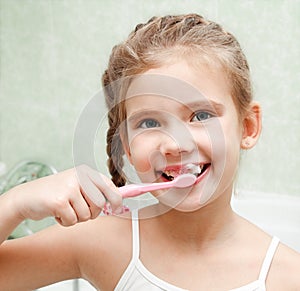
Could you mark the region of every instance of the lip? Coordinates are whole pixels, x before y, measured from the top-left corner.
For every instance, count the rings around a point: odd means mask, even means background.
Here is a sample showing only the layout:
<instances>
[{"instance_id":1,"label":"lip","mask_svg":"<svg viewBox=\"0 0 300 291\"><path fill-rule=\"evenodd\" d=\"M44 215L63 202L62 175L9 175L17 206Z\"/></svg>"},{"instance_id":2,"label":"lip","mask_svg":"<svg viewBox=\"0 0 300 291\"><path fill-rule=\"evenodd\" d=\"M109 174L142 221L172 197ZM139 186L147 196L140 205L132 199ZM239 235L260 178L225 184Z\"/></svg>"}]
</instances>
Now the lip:
<instances>
[{"instance_id":1,"label":"lip","mask_svg":"<svg viewBox=\"0 0 300 291\"><path fill-rule=\"evenodd\" d=\"M187 162L183 164L178 165L180 164L178 164L170 165L161 169L158 169L157 172L172 171L172 170L174 171L178 171L178 172L183 169L187 168L188 165L203 166L201 165L211 164L208 162L200 162L202 163L196 162Z\"/></svg>"},{"instance_id":2,"label":"lip","mask_svg":"<svg viewBox=\"0 0 300 291\"><path fill-rule=\"evenodd\" d=\"M169 182L170 180L165 177L164 177L163 173L166 172L171 171L178 172L180 176L180 174L184 174L187 167L187 165L191 165L200 166L202 169L203 167L205 168L203 172L202 171L199 177L197 177L195 184L199 183L202 179L202 177L206 176L207 173L211 165L211 163L207 162L202 162L200 163L186 163L182 165L170 165L160 170L158 170L157 169L156 174L159 178L160 179L165 182Z\"/></svg>"}]
</instances>

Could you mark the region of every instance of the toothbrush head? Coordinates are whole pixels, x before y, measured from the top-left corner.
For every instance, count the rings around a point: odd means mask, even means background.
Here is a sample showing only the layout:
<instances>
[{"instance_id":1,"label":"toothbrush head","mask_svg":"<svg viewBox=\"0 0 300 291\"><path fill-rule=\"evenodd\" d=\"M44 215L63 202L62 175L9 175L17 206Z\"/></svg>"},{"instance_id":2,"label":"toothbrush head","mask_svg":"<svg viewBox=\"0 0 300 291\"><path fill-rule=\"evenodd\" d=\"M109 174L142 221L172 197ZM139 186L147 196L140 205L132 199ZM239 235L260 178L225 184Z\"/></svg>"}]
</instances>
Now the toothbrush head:
<instances>
[{"instance_id":1,"label":"toothbrush head","mask_svg":"<svg viewBox=\"0 0 300 291\"><path fill-rule=\"evenodd\" d=\"M178 188L184 188L192 186L196 181L196 176L192 174L183 174L178 176L171 182L173 183L173 187Z\"/></svg>"}]
</instances>

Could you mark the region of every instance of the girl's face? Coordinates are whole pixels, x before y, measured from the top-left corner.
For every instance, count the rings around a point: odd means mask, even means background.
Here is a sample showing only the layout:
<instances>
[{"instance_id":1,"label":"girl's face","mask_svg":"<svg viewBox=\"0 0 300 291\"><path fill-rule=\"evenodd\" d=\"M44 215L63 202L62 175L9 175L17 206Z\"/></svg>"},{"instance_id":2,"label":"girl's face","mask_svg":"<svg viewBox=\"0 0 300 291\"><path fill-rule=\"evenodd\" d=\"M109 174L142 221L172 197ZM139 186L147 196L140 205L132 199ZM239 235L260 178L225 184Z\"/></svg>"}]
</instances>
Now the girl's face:
<instances>
[{"instance_id":1,"label":"girl's face","mask_svg":"<svg viewBox=\"0 0 300 291\"><path fill-rule=\"evenodd\" d=\"M182 211L194 211L223 194L231 195L233 183L238 164L242 132L242 127L239 123L238 115L231 96L227 79L223 71L210 69L206 66L196 69L183 60L174 64L150 70L134 79L130 86L126 96L127 130L127 141L125 148L129 160L136 170L142 182L164 182L170 180L183 173L193 172L197 177L196 183L192 187L181 189L156 190L153 194L164 204Z\"/></svg>"}]
</instances>

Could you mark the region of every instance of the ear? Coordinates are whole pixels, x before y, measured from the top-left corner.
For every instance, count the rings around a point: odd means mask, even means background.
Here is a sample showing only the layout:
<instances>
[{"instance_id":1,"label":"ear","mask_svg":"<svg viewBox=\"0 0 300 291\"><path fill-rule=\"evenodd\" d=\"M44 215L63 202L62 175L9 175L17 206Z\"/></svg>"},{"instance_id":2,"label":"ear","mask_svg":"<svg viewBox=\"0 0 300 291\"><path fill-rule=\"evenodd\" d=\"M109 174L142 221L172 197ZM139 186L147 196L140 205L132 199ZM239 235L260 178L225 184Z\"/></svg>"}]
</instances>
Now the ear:
<instances>
[{"instance_id":1,"label":"ear","mask_svg":"<svg viewBox=\"0 0 300 291\"><path fill-rule=\"evenodd\" d=\"M261 107L259 103L253 102L250 105L250 109L245 117L243 121L243 133L241 141L241 145L240 145L242 149L249 149L253 147L257 142L261 132L261 121L262 117L261 112Z\"/></svg>"}]
</instances>

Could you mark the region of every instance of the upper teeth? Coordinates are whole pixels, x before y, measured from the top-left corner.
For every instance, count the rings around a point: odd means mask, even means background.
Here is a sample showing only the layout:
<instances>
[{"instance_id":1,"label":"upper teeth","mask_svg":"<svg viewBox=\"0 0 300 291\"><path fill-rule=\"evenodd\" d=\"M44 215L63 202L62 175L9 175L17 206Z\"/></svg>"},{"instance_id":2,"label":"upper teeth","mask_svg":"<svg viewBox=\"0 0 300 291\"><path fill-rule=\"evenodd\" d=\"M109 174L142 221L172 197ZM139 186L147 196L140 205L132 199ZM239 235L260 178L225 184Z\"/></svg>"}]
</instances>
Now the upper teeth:
<instances>
[{"instance_id":1,"label":"upper teeth","mask_svg":"<svg viewBox=\"0 0 300 291\"><path fill-rule=\"evenodd\" d=\"M167 170L163 172L169 176L171 176L175 177L182 174L192 174L196 176L197 176L202 173L201 172L204 166L205 165L186 164L188 165L186 165L178 170Z\"/></svg>"},{"instance_id":2,"label":"upper teeth","mask_svg":"<svg viewBox=\"0 0 300 291\"><path fill-rule=\"evenodd\" d=\"M201 174L201 172L203 168L204 165L197 165L193 164L190 164L186 165L183 169L185 174L186 173L197 174Z\"/></svg>"}]
</instances>

